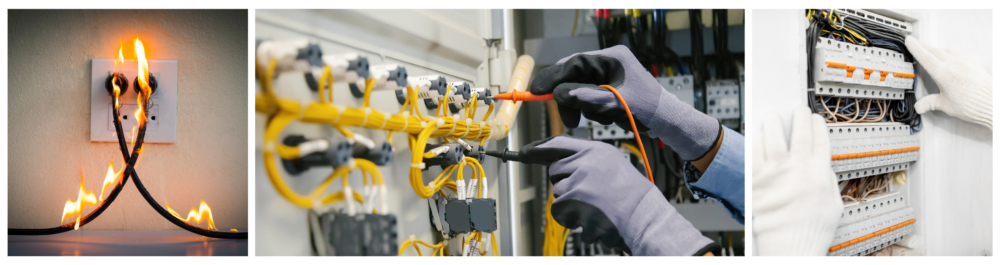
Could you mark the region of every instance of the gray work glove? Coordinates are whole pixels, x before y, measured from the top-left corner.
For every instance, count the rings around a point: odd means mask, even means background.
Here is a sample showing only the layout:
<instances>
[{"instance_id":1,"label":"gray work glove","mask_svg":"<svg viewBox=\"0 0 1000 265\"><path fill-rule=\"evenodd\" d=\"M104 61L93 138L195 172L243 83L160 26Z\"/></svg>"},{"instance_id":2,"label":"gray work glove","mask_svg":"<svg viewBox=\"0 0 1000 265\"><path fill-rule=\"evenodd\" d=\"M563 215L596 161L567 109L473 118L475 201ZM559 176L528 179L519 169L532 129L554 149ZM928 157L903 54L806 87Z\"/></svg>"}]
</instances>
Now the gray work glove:
<instances>
[{"instance_id":1,"label":"gray work glove","mask_svg":"<svg viewBox=\"0 0 1000 265\"><path fill-rule=\"evenodd\" d=\"M583 226L583 242L588 243L599 241L608 247L619 247L634 255L702 255L718 246L700 233L669 204L661 192L614 147L606 143L576 139L564 136L556 136L528 144L520 150L520 157L522 161L547 165L555 199L550 210L555 220L561 225L571 229Z\"/></svg>"},{"instance_id":2,"label":"gray work glove","mask_svg":"<svg viewBox=\"0 0 1000 265\"><path fill-rule=\"evenodd\" d=\"M530 92L537 95L552 93L559 106L559 111L563 122L567 127L574 128L579 124L580 112L588 119L607 125L613 122L629 131L631 127L625 111L618 99L613 93L599 85L609 85L617 89L628 105L640 131L650 130L650 136L658 138L679 154L682 159L689 161L698 160L714 147L721 131L721 126L718 120L698 111L661 87L652 75L646 71L629 50L624 46L619 45L602 50L575 54L560 60L556 64L540 71L530 85Z\"/></svg>"},{"instance_id":3,"label":"gray work glove","mask_svg":"<svg viewBox=\"0 0 1000 265\"><path fill-rule=\"evenodd\" d=\"M972 123L979 124L988 128L992 131L992 76L985 68L967 57L953 50L943 50L925 45L915 38L908 36L905 41L907 48L922 66L940 87L941 93L925 96L914 105L917 113L922 114L928 111L940 110L950 115Z\"/></svg>"}]
</instances>

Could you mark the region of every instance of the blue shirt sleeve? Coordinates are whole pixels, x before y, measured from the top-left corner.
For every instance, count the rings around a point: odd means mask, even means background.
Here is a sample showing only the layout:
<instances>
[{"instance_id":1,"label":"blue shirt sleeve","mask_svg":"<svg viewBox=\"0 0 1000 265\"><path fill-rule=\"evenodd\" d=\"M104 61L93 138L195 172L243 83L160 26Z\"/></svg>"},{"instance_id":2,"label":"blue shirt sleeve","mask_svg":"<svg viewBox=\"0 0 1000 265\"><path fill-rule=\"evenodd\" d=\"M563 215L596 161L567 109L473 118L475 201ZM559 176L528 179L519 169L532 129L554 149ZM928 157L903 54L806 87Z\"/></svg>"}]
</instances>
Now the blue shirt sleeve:
<instances>
[{"instance_id":1,"label":"blue shirt sleeve","mask_svg":"<svg viewBox=\"0 0 1000 265\"><path fill-rule=\"evenodd\" d=\"M744 136L728 128L723 127L724 134L722 143L713 161L703 175L687 161L684 165L684 176L686 185L696 199L703 199L707 198L721 202L731 214L740 224L744 224L745 181L744 166L745 157L744 150Z\"/></svg>"}]
</instances>

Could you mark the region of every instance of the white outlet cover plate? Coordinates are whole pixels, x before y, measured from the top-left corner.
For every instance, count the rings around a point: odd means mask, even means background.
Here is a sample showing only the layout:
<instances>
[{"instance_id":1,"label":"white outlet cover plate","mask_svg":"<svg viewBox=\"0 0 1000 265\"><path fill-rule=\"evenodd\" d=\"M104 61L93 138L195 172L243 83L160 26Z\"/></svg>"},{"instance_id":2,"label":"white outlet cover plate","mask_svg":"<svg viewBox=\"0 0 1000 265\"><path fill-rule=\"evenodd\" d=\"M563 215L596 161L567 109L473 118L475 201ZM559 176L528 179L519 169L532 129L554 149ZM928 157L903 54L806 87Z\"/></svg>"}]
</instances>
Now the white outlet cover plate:
<instances>
[{"instance_id":1,"label":"white outlet cover plate","mask_svg":"<svg viewBox=\"0 0 1000 265\"><path fill-rule=\"evenodd\" d=\"M177 60L148 60L150 74L154 76L159 84L152 96L153 106L149 111L150 117L144 141L150 143L176 143L176 137L177 67ZM117 142L117 138L113 123L113 98L108 93L105 87L106 78L115 70L115 59L92 59L91 113L91 142ZM129 84L127 90L121 97L120 115L122 115L122 128L127 140L132 141L131 133L133 126L137 128L137 121L134 117L134 113L138 106L137 101L137 94L134 90L133 83L138 74L137 64L136 60L125 60L124 65L120 65L116 68L125 75Z\"/></svg>"}]
</instances>

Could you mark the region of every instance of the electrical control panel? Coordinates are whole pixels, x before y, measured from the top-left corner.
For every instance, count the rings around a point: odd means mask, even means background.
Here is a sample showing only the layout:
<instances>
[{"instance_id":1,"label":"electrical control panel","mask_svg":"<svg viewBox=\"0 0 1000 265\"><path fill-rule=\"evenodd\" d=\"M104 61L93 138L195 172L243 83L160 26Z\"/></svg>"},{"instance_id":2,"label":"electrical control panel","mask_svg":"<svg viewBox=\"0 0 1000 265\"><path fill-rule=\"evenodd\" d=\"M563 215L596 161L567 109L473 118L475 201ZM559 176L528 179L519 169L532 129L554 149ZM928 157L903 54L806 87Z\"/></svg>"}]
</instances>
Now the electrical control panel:
<instances>
[{"instance_id":1,"label":"electrical control panel","mask_svg":"<svg viewBox=\"0 0 1000 265\"><path fill-rule=\"evenodd\" d=\"M92 59L91 64L91 105L90 136L92 142L118 142L113 122L113 108L114 104L112 96L108 94L105 84L108 76L115 71L123 73L128 80L129 84L128 88L124 90L120 98L121 102L120 113L124 132L128 134L133 126L139 128L134 113L138 109L137 96L132 84L134 79L138 77L136 60L124 60L124 64L119 63L116 68L115 59ZM144 141L148 143L176 143L178 60L148 60L149 72L159 84L152 95L153 106L149 109L147 129L145 135ZM131 139L132 135L126 135L126 139Z\"/></svg>"},{"instance_id":2,"label":"electrical control panel","mask_svg":"<svg viewBox=\"0 0 1000 265\"><path fill-rule=\"evenodd\" d=\"M689 75L677 75L679 76L661 77L657 77L656 79L661 86L668 92L672 94L685 103L691 106L694 106L694 89L693 76Z\"/></svg>"},{"instance_id":3,"label":"electrical control panel","mask_svg":"<svg viewBox=\"0 0 1000 265\"><path fill-rule=\"evenodd\" d=\"M808 10L809 18L804 19L808 29L803 30L819 36L807 36L807 75L813 82L808 84L807 103L813 111L824 118L830 143L831 168L837 181L843 205L839 226L827 254L833 256L856 256L869 255L900 241L907 235L915 232L916 215L909 203L910 195L906 174L920 157L921 144L919 115L913 113L912 101L916 79L914 64L910 55L904 54L904 50L888 49L894 46L884 44L902 39L911 29L911 24L889 19L866 10L837 9L833 10ZM824 18L839 22L831 24L810 20ZM883 35L864 35L877 30Z\"/></svg>"},{"instance_id":4,"label":"electrical control panel","mask_svg":"<svg viewBox=\"0 0 1000 265\"><path fill-rule=\"evenodd\" d=\"M706 113L710 116L717 119L740 119L742 111L740 104L740 86L738 80L711 80L706 83L706 98L707 102Z\"/></svg>"}]
</instances>

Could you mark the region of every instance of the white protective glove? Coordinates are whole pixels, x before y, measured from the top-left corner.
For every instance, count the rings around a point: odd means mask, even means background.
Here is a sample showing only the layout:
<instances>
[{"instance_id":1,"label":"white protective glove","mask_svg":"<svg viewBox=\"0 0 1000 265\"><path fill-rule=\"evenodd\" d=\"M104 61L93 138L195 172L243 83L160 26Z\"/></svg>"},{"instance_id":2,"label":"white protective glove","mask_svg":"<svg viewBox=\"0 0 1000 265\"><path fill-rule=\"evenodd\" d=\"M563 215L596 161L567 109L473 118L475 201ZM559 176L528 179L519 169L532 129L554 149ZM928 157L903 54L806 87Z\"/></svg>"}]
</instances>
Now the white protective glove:
<instances>
[{"instance_id":1,"label":"white protective glove","mask_svg":"<svg viewBox=\"0 0 1000 265\"><path fill-rule=\"evenodd\" d=\"M916 59L919 65L923 67L940 87L940 94L928 95L919 100L915 105L915 109L918 113L922 114L928 111L940 110L950 115L966 121L982 125L992 130L992 77L983 66L977 64L969 58L952 50L943 50L925 45L915 38L907 36L905 42L907 48Z\"/></svg>"},{"instance_id":2,"label":"white protective glove","mask_svg":"<svg viewBox=\"0 0 1000 265\"><path fill-rule=\"evenodd\" d=\"M786 145L782 122L776 113L770 113L764 117L762 132L754 133L753 152L753 231L757 242L756 251L758 255L826 255L833 239L843 207L834 173L831 168L831 155L826 124L821 116L811 113L807 107L799 106L794 109L790 150Z\"/></svg>"}]
</instances>

